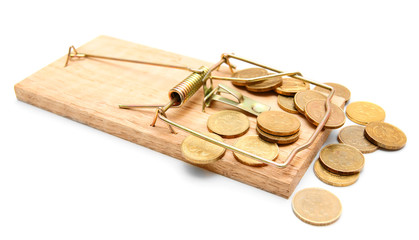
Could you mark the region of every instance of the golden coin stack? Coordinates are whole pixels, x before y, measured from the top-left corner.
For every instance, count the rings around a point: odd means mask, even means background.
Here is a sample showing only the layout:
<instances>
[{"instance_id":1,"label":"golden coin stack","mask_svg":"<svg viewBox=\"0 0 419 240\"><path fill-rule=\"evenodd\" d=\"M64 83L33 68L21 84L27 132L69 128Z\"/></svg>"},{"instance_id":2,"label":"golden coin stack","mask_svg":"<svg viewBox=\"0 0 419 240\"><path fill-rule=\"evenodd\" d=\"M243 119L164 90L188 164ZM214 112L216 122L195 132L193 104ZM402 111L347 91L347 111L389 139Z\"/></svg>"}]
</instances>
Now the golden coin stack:
<instances>
[{"instance_id":1,"label":"golden coin stack","mask_svg":"<svg viewBox=\"0 0 419 240\"><path fill-rule=\"evenodd\" d=\"M287 144L295 142L299 139L300 132L300 128L301 124L298 118L288 113L283 112L279 111L267 111L260 114L257 118L257 125L256 130L260 138L266 141L279 144Z\"/></svg>"}]
</instances>

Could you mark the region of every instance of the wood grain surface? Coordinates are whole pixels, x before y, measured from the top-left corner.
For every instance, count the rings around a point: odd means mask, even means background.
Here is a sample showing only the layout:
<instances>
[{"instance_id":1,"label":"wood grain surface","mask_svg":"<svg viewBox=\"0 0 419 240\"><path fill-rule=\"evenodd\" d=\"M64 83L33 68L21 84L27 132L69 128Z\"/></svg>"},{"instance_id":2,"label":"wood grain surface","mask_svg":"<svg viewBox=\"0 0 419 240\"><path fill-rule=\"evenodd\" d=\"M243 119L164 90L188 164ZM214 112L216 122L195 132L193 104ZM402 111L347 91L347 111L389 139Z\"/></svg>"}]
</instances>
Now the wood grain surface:
<instances>
[{"instance_id":1,"label":"wood grain surface","mask_svg":"<svg viewBox=\"0 0 419 240\"><path fill-rule=\"evenodd\" d=\"M150 127L155 112L150 109L127 110L118 108L118 104L164 104L168 102L168 91L190 74L190 72L131 63L92 59L81 59L71 61L68 66L64 67L66 55L15 85L16 97L22 101L90 126L135 143L184 161L179 146L188 133L178 130L178 134L171 134L165 123L158 121L156 127ZM311 147L299 153L289 166L282 169L271 166L259 167L250 167L242 164L235 160L231 151L227 151L222 159L214 163L200 167L286 198L290 196L331 131L324 130ZM203 65L210 67L212 63L125 41L106 36L101 36L78 48L79 52L123 58L182 65L198 68ZM207 132L206 122L210 114L223 109L234 109L220 103L213 103L205 112L201 112L203 95L200 89L183 107L170 109L167 113L168 118L198 131ZM300 139L291 145L279 146L280 152L277 162L284 161L292 149L306 142L315 129L302 115L297 115L301 122L301 132ZM260 94L249 93L243 88L239 88L243 94L269 105L275 110L282 111L277 104L277 94L273 92ZM256 118L248 113L250 121L250 131L245 135L256 135ZM230 75L225 67L213 75ZM335 97L334 102L340 106L344 104L343 98ZM233 144L238 139L224 139L228 143ZM234 88L229 82L224 84ZM220 59L213 59L214 63Z\"/></svg>"}]
</instances>

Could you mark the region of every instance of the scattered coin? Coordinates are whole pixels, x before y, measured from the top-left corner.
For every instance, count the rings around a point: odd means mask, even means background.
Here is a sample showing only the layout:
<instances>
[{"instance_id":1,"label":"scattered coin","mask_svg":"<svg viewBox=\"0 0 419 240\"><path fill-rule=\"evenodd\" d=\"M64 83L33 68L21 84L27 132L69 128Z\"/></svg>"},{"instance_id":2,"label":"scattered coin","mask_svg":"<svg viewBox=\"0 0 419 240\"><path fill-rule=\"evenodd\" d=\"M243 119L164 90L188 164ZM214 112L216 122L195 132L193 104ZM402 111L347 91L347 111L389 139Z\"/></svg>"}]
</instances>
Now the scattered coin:
<instances>
[{"instance_id":1,"label":"scattered coin","mask_svg":"<svg viewBox=\"0 0 419 240\"><path fill-rule=\"evenodd\" d=\"M354 122L362 125L366 125L371 122L380 121L384 121L385 117L385 111L379 106L375 104L368 102L362 101L358 101L360 102L354 102L349 104L346 109L346 114L349 119Z\"/></svg>"},{"instance_id":2,"label":"scattered coin","mask_svg":"<svg viewBox=\"0 0 419 240\"><path fill-rule=\"evenodd\" d=\"M333 173L327 170L321 165L320 160L317 160L314 165L313 169L316 176L322 181L327 184L334 186L342 187L351 185L355 183L358 179L359 177L359 173L357 173L350 175L341 175Z\"/></svg>"},{"instance_id":3,"label":"scattered coin","mask_svg":"<svg viewBox=\"0 0 419 240\"><path fill-rule=\"evenodd\" d=\"M237 78L250 78L259 77L263 76L268 75L268 71L266 69L260 68L247 68L249 69L245 69L235 72L232 77ZM248 82L233 81L232 84L238 86L246 86Z\"/></svg>"},{"instance_id":4,"label":"scattered coin","mask_svg":"<svg viewBox=\"0 0 419 240\"><path fill-rule=\"evenodd\" d=\"M365 126L355 125L350 125L352 126L343 127L345 128L341 129L338 135L338 141L345 144L350 145L356 148L362 152L363 153L370 153L375 151L379 148L364 137Z\"/></svg>"},{"instance_id":5,"label":"scattered coin","mask_svg":"<svg viewBox=\"0 0 419 240\"><path fill-rule=\"evenodd\" d=\"M208 164L214 162L218 160L223 156L225 152L224 148L216 145L200 138L190 135L184 139L181 145L181 151L184 158L193 163L198 164ZM206 133L205 135L219 141L224 141L221 137L215 134L211 133Z\"/></svg>"},{"instance_id":6,"label":"scattered coin","mask_svg":"<svg viewBox=\"0 0 419 240\"><path fill-rule=\"evenodd\" d=\"M246 89L249 91L254 92L267 92L276 89L282 82L282 77L280 76L276 76L278 77L269 78L269 79L257 82L250 83L246 85ZM267 74L270 75L272 74Z\"/></svg>"},{"instance_id":7,"label":"scattered coin","mask_svg":"<svg viewBox=\"0 0 419 240\"><path fill-rule=\"evenodd\" d=\"M406 134L398 128L390 124L382 122L370 122L365 128L365 137L370 141L380 147L389 150L396 150L400 149L404 147L407 141Z\"/></svg>"},{"instance_id":8,"label":"scattered coin","mask_svg":"<svg viewBox=\"0 0 419 240\"><path fill-rule=\"evenodd\" d=\"M300 131L292 135L286 136L279 136L270 134L263 131L260 128L256 127L256 130L260 138L261 138L266 141L281 144L289 144L294 142L298 140L300 135Z\"/></svg>"},{"instance_id":9,"label":"scattered coin","mask_svg":"<svg viewBox=\"0 0 419 240\"><path fill-rule=\"evenodd\" d=\"M326 100L327 98L326 96L319 92L312 90L304 90L306 91L301 91L297 93L294 97L295 106L298 111L302 114L305 114L305 107L306 105L309 101L317 99L322 100Z\"/></svg>"},{"instance_id":10,"label":"scattered coin","mask_svg":"<svg viewBox=\"0 0 419 240\"><path fill-rule=\"evenodd\" d=\"M275 91L279 94L289 96L294 96L297 92L310 89L310 85L307 83L301 80L293 78L285 78L281 79L283 80L280 86L275 89Z\"/></svg>"},{"instance_id":11,"label":"scattered coin","mask_svg":"<svg viewBox=\"0 0 419 240\"><path fill-rule=\"evenodd\" d=\"M241 136L245 134L248 130L250 126L249 120L247 116L241 112L230 110L224 110L216 113L212 115L208 118L207 125L209 131L217 134L223 137L228 138L232 138Z\"/></svg>"},{"instance_id":12,"label":"scattered coin","mask_svg":"<svg viewBox=\"0 0 419 240\"><path fill-rule=\"evenodd\" d=\"M323 167L329 171L337 174L344 175L349 175L353 174L358 173L362 170L365 161L362 153L357 149L349 145L343 144L331 144L324 147L320 152L320 161Z\"/></svg>"},{"instance_id":13,"label":"scattered coin","mask_svg":"<svg viewBox=\"0 0 419 240\"><path fill-rule=\"evenodd\" d=\"M292 113L299 113L297 109L295 108L294 97L281 95L278 95L278 97L277 102L280 108L287 112Z\"/></svg>"},{"instance_id":14,"label":"scattered coin","mask_svg":"<svg viewBox=\"0 0 419 240\"><path fill-rule=\"evenodd\" d=\"M295 214L299 219L306 223L319 226L328 225L333 223L338 220L341 214L342 210L342 206L340 201L335 195L328 191L320 188L308 188L298 191L293 198L292 203L292 207Z\"/></svg>"},{"instance_id":15,"label":"scattered coin","mask_svg":"<svg viewBox=\"0 0 419 240\"><path fill-rule=\"evenodd\" d=\"M311 100L306 104L305 109L305 115L306 117L310 122L316 126L320 125L319 124L322 120L326 113L326 100ZM331 113L325 125L325 127L334 129L339 128L344 125L346 118L344 113L343 110L336 105L332 103L331 104Z\"/></svg>"},{"instance_id":16,"label":"scattered coin","mask_svg":"<svg viewBox=\"0 0 419 240\"><path fill-rule=\"evenodd\" d=\"M334 88L335 89L335 93L334 95L344 98L346 103L350 98L351 96L351 93L349 89L342 85L335 83L324 83ZM317 86L313 89L320 92L325 92L323 93L329 94L330 90L327 89L322 87Z\"/></svg>"},{"instance_id":17,"label":"scattered coin","mask_svg":"<svg viewBox=\"0 0 419 240\"><path fill-rule=\"evenodd\" d=\"M238 148L243 150L261 157L272 161L276 159L279 153L279 149L277 144L264 141L260 137L256 136L244 136L240 138L237 141L234 146ZM233 154L238 161L242 163L247 165L256 167L265 166L266 164L247 156L237 153L233 152Z\"/></svg>"},{"instance_id":18,"label":"scattered coin","mask_svg":"<svg viewBox=\"0 0 419 240\"><path fill-rule=\"evenodd\" d=\"M296 116L284 112L278 111L266 111L262 113L257 117L257 127L266 132L273 135L284 136L288 136L296 133L299 131L301 124L299 120Z\"/></svg>"}]
</instances>

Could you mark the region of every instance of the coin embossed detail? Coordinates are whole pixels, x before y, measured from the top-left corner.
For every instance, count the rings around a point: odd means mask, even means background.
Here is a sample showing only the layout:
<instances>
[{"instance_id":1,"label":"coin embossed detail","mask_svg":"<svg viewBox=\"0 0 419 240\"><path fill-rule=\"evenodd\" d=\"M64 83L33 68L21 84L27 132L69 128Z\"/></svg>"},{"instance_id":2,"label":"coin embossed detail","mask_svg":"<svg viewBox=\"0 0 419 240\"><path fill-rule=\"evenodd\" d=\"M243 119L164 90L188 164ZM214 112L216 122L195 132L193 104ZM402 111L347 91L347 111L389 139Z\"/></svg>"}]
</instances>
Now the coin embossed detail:
<instances>
[{"instance_id":1,"label":"coin embossed detail","mask_svg":"<svg viewBox=\"0 0 419 240\"><path fill-rule=\"evenodd\" d=\"M282 136L286 136L294 134L298 132L300 128L301 124L299 120L296 116L284 112L278 111L266 111L262 113L257 117L257 126L262 130L268 133L275 135Z\"/></svg>"},{"instance_id":2,"label":"coin embossed detail","mask_svg":"<svg viewBox=\"0 0 419 240\"><path fill-rule=\"evenodd\" d=\"M359 173L354 174L350 175L341 175L333 173L327 170L321 165L320 160L317 160L314 165L313 169L316 176L322 181L327 184L334 186L342 187L351 185L355 183L358 179L359 177Z\"/></svg>"},{"instance_id":3,"label":"coin embossed detail","mask_svg":"<svg viewBox=\"0 0 419 240\"><path fill-rule=\"evenodd\" d=\"M222 157L225 153L225 149L219 146L197 137L190 135L184 139L181 145L181 151L183 156L189 161L196 164L208 164L216 161ZM211 133L206 133L205 135L219 141L224 141L221 137L215 134Z\"/></svg>"},{"instance_id":4,"label":"coin embossed detail","mask_svg":"<svg viewBox=\"0 0 419 240\"><path fill-rule=\"evenodd\" d=\"M310 85L307 83L301 80L293 78L283 78L282 81L281 85L274 90L279 94L289 96L294 96L297 92L310 89Z\"/></svg>"},{"instance_id":5,"label":"coin embossed detail","mask_svg":"<svg viewBox=\"0 0 419 240\"><path fill-rule=\"evenodd\" d=\"M322 120L326 113L326 105L325 107L326 101L324 100L311 100L306 104L305 109L305 115L308 120L313 124L317 127ZM334 129L339 128L344 125L346 118L344 113L343 110L336 105L332 103L330 105L331 109L331 113L325 125L325 127Z\"/></svg>"},{"instance_id":6,"label":"coin embossed detail","mask_svg":"<svg viewBox=\"0 0 419 240\"><path fill-rule=\"evenodd\" d=\"M390 124L382 122L370 122L365 128L365 137L373 143L382 148L389 150L397 150L403 148L407 142L407 138L403 131L396 127Z\"/></svg>"},{"instance_id":7,"label":"coin embossed detail","mask_svg":"<svg viewBox=\"0 0 419 240\"><path fill-rule=\"evenodd\" d=\"M240 138L237 141L234 146L238 148L266 159L271 160L275 160L279 154L279 150L278 146L274 143L267 142L263 140L257 136L244 136ZM233 154L238 161L246 165L258 167L267 165L264 163L247 156L237 153L233 152Z\"/></svg>"},{"instance_id":8,"label":"coin embossed detail","mask_svg":"<svg viewBox=\"0 0 419 240\"><path fill-rule=\"evenodd\" d=\"M344 144L331 144L324 147L320 152L320 161L323 167L329 171L338 174L345 175L349 175L353 174L358 173L362 170L365 161L362 153L357 149L351 146Z\"/></svg>"},{"instance_id":9,"label":"coin embossed detail","mask_svg":"<svg viewBox=\"0 0 419 240\"><path fill-rule=\"evenodd\" d=\"M294 142L298 140L300 135L300 131L292 135L286 136L279 136L270 134L263 131L257 127L256 126L256 130L260 138L261 138L266 141L281 144L289 144Z\"/></svg>"},{"instance_id":10,"label":"coin embossed detail","mask_svg":"<svg viewBox=\"0 0 419 240\"><path fill-rule=\"evenodd\" d=\"M341 214L342 208L341 202L335 195L328 191L320 188L306 188L296 193L292 200L292 207L295 214L299 219L306 223L319 226L331 224L338 220Z\"/></svg>"},{"instance_id":11,"label":"coin embossed detail","mask_svg":"<svg viewBox=\"0 0 419 240\"><path fill-rule=\"evenodd\" d=\"M208 118L207 125L209 131L217 134L223 137L230 138L238 137L244 135L247 131L249 129L250 125L248 117L244 114L240 112L231 110L224 110L216 113L212 115Z\"/></svg>"},{"instance_id":12,"label":"coin embossed detail","mask_svg":"<svg viewBox=\"0 0 419 240\"><path fill-rule=\"evenodd\" d=\"M268 71L266 69L260 68L249 68L245 69L235 72L232 77L237 78L250 78L259 77L263 76L268 75ZM248 84L247 82L233 81L232 84L238 86L245 86Z\"/></svg>"},{"instance_id":13,"label":"coin embossed detail","mask_svg":"<svg viewBox=\"0 0 419 240\"><path fill-rule=\"evenodd\" d=\"M353 102L348 105L346 109L346 114L349 119L354 122L362 125L366 125L371 122L378 121L384 121L385 117L385 111L379 106L375 104L368 102L362 101L358 101L360 102Z\"/></svg>"},{"instance_id":14,"label":"coin embossed detail","mask_svg":"<svg viewBox=\"0 0 419 240\"><path fill-rule=\"evenodd\" d=\"M348 126L341 129L338 135L338 141L345 144L350 145L356 148L362 152L363 153L370 153L375 151L379 148L364 137L365 126L355 125L350 125L352 126Z\"/></svg>"},{"instance_id":15,"label":"coin embossed detail","mask_svg":"<svg viewBox=\"0 0 419 240\"><path fill-rule=\"evenodd\" d=\"M294 97L295 106L298 111L302 114L305 114L305 107L308 102L312 100L318 99L319 100L326 100L327 98L326 96L319 92L312 90L304 90L306 91L301 91L297 93Z\"/></svg>"}]
</instances>

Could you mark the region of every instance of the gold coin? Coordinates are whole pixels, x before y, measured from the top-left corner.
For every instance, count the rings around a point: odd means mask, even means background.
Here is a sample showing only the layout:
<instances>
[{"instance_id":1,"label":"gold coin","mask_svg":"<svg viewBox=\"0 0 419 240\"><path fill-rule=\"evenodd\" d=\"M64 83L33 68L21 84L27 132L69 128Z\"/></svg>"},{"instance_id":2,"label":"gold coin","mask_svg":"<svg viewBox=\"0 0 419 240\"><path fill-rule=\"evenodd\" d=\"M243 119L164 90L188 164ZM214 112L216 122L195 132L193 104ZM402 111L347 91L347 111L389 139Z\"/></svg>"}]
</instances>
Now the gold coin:
<instances>
[{"instance_id":1,"label":"gold coin","mask_svg":"<svg viewBox=\"0 0 419 240\"><path fill-rule=\"evenodd\" d=\"M284 78L281 80L283 80L280 86L275 89L275 91L279 94L289 96L294 96L297 92L310 89L310 87L309 83L307 83L301 80L293 78Z\"/></svg>"},{"instance_id":2,"label":"gold coin","mask_svg":"<svg viewBox=\"0 0 419 240\"><path fill-rule=\"evenodd\" d=\"M261 138L266 141L281 144L289 144L294 142L298 140L300 135L300 131L292 135L286 136L279 136L270 134L263 131L260 128L256 127L256 130L260 138Z\"/></svg>"},{"instance_id":3,"label":"gold coin","mask_svg":"<svg viewBox=\"0 0 419 240\"><path fill-rule=\"evenodd\" d=\"M264 141L260 137L256 136L243 136L236 142L234 146L238 148L261 157L272 161L276 159L279 153L279 149L277 144ZM266 164L247 156L237 153L233 152L236 159L240 162L247 165L256 167L265 166Z\"/></svg>"},{"instance_id":4,"label":"gold coin","mask_svg":"<svg viewBox=\"0 0 419 240\"><path fill-rule=\"evenodd\" d=\"M365 128L365 137L370 141L380 147L389 150L396 150L400 149L404 147L407 141L406 134L398 128L390 124L382 122L370 122Z\"/></svg>"},{"instance_id":5,"label":"gold coin","mask_svg":"<svg viewBox=\"0 0 419 240\"><path fill-rule=\"evenodd\" d=\"M184 158L193 163L198 164L208 164L216 161L222 157L225 152L224 148L192 135L190 135L184 139L181 145L181 151ZM211 133L206 133L205 135L219 141L224 141L221 137L215 134Z\"/></svg>"},{"instance_id":6,"label":"gold coin","mask_svg":"<svg viewBox=\"0 0 419 240\"><path fill-rule=\"evenodd\" d=\"M299 113L297 109L295 108L294 97L286 96L282 95L278 95L278 97L277 102L280 108L287 112L292 113Z\"/></svg>"},{"instance_id":7,"label":"gold coin","mask_svg":"<svg viewBox=\"0 0 419 240\"><path fill-rule=\"evenodd\" d=\"M342 210L342 206L340 201L335 195L328 191L320 188L308 188L301 190L295 194L292 201L292 205L293 211L298 218L304 222L314 225L321 226L328 225L333 223L338 220L341 214Z\"/></svg>"},{"instance_id":8,"label":"gold coin","mask_svg":"<svg viewBox=\"0 0 419 240\"><path fill-rule=\"evenodd\" d=\"M266 111L262 113L257 117L257 127L266 132L273 135L284 136L288 136L296 133L299 131L301 124L299 120L296 116L284 112L278 111Z\"/></svg>"},{"instance_id":9,"label":"gold coin","mask_svg":"<svg viewBox=\"0 0 419 240\"><path fill-rule=\"evenodd\" d=\"M244 114L240 112L231 110L224 110L216 113L212 115L208 118L207 125L209 131L217 134L223 137L230 138L238 137L244 135L248 130L250 125L248 117Z\"/></svg>"},{"instance_id":10,"label":"gold coin","mask_svg":"<svg viewBox=\"0 0 419 240\"><path fill-rule=\"evenodd\" d=\"M355 125L350 125L352 126L343 127L345 128L341 129L338 135L338 141L345 144L350 145L356 148L362 152L363 153L370 153L375 151L379 148L364 137L365 126Z\"/></svg>"},{"instance_id":11,"label":"gold coin","mask_svg":"<svg viewBox=\"0 0 419 240\"><path fill-rule=\"evenodd\" d=\"M357 149L349 145L343 144L331 144L324 147L320 152L320 160L324 168L331 172L342 175L349 175L353 174L358 173L362 170L365 161L362 153Z\"/></svg>"},{"instance_id":12,"label":"gold coin","mask_svg":"<svg viewBox=\"0 0 419 240\"><path fill-rule=\"evenodd\" d=\"M335 89L335 93L334 95L344 98L346 103L350 98L351 97L351 93L349 89L342 85L335 83L324 83L334 88ZM330 93L330 90L327 89L322 87L316 86L314 89L314 90L328 94Z\"/></svg>"},{"instance_id":13,"label":"gold coin","mask_svg":"<svg viewBox=\"0 0 419 240\"><path fill-rule=\"evenodd\" d=\"M246 85L246 89L249 91L254 92L267 92L273 90L279 86L282 82L282 77L280 76L276 76L278 77L269 78L269 79L257 82L250 83ZM270 74L269 74L267 75L272 75Z\"/></svg>"},{"instance_id":14,"label":"gold coin","mask_svg":"<svg viewBox=\"0 0 419 240\"><path fill-rule=\"evenodd\" d=\"M305 115L308 120L313 124L317 127L325 115L326 111L326 100L311 100L306 104L305 109ZM344 113L343 110L336 105L332 103L331 104L331 113L325 125L325 127L334 129L339 128L344 125L346 118Z\"/></svg>"},{"instance_id":15,"label":"gold coin","mask_svg":"<svg viewBox=\"0 0 419 240\"><path fill-rule=\"evenodd\" d=\"M349 119L354 122L362 125L366 125L371 122L380 121L384 121L385 117L385 111L379 106L375 104L368 102L360 101L358 102L354 102L349 104L346 109L346 114Z\"/></svg>"},{"instance_id":16,"label":"gold coin","mask_svg":"<svg viewBox=\"0 0 419 240\"><path fill-rule=\"evenodd\" d=\"M322 181L327 184L334 186L342 187L351 185L355 183L358 179L359 177L359 173L354 174L350 175L341 175L333 173L327 170L321 165L320 160L317 160L314 165L313 169L316 176Z\"/></svg>"},{"instance_id":17,"label":"gold coin","mask_svg":"<svg viewBox=\"0 0 419 240\"><path fill-rule=\"evenodd\" d=\"M312 100L318 99L319 100L326 100L327 98L326 96L319 92L312 90L304 90L306 91L301 91L297 93L294 97L295 106L298 111L302 114L305 114L305 107L308 102Z\"/></svg>"},{"instance_id":18,"label":"gold coin","mask_svg":"<svg viewBox=\"0 0 419 240\"><path fill-rule=\"evenodd\" d=\"M259 77L263 76L268 75L268 71L266 69L260 68L247 68L249 69L245 69L235 72L232 77L237 78L250 78ZM232 84L238 86L246 86L247 84L247 82L245 82L233 81Z\"/></svg>"}]
</instances>

